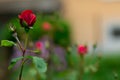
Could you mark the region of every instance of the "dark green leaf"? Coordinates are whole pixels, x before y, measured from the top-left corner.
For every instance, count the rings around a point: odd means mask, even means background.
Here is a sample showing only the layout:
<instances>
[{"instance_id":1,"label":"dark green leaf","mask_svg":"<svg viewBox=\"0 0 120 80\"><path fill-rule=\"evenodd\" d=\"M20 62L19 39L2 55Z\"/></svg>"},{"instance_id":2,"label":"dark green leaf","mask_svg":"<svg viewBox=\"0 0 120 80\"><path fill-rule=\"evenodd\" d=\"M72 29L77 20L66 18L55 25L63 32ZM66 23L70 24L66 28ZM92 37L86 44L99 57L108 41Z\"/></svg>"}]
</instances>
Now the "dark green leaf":
<instances>
[{"instance_id":1,"label":"dark green leaf","mask_svg":"<svg viewBox=\"0 0 120 80\"><path fill-rule=\"evenodd\" d=\"M8 68L9 70L14 67L17 62L22 59L24 58L22 57L17 57L19 58L14 58L12 59Z\"/></svg>"}]
</instances>

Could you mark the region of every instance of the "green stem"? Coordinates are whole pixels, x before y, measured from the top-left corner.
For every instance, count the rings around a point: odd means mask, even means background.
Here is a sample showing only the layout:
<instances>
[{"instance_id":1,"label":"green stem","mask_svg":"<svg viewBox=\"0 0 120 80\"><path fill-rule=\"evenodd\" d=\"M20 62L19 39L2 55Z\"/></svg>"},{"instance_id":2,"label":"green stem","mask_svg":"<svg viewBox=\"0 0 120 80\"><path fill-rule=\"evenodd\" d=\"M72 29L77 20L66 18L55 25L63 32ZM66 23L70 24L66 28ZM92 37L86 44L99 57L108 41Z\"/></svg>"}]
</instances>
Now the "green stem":
<instances>
[{"instance_id":1,"label":"green stem","mask_svg":"<svg viewBox=\"0 0 120 80\"><path fill-rule=\"evenodd\" d=\"M25 43L25 47L24 50L22 50L23 55L22 53L23 58L21 64L21 68L19 76L19 80L22 80L22 76L24 65L25 61L26 61L24 57L25 55L28 42L28 33L27 35Z\"/></svg>"},{"instance_id":2,"label":"green stem","mask_svg":"<svg viewBox=\"0 0 120 80\"><path fill-rule=\"evenodd\" d=\"M24 65L27 60L27 59L23 61L22 61L20 73L19 78L19 80L22 80L22 73L24 66Z\"/></svg>"},{"instance_id":3,"label":"green stem","mask_svg":"<svg viewBox=\"0 0 120 80\"><path fill-rule=\"evenodd\" d=\"M29 36L28 32L26 35L25 46L25 50L27 47Z\"/></svg>"},{"instance_id":4,"label":"green stem","mask_svg":"<svg viewBox=\"0 0 120 80\"><path fill-rule=\"evenodd\" d=\"M19 80L22 80L22 75L24 66L23 61L24 63L24 57L25 51L24 51L22 56L23 56L22 62L21 63L21 67L19 76Z\"/></svg>"},{"instance_id":5,"label":"green stem","mask_svg":"<svg viewBox=\"0 0 120 80\"><path fill-rule=\"evenodd\" d=\"M24 52L24 48L22 47L21 43L18 38L16 34L15 38L17 41L19 47L22 52Z\"/></svg>"},{"instance_id":6,"label":"green stem","mask_svg":"<svg viewBox=\"0 0 120 80\"><path fill-rule=\"evenodd\" d=\"M22 80L22 74L24 65L22 65L21 68L19 76L19 80Z\"/></svg>"},{"instance_id":7,"label":"green stem","mask_svg":"<svg viewBox=\"0 0 120 80\"><path fill-rule=\"evenodd\" d=\"M79 71L80 69L79 74L80 74L78 78L78 80L82 80L82 79L84 72L84 55L80 55L81 60L80 61L80 67Z\"/></svg>"},{"instance_id":8,"label":"green stem","mask_svg":"<svg viewBox=\"0 0 120 80\"><path fill-rule=\"evenodd\" d=\"M22 60L21 64L21 68L19 76L19 80L22 80L22 71L23 73L24 64L26 61L24 57L25 55L28 42L28 32L27 35L25 43L25 47L23 47L17 35L17 32L16 31L12 26L11 29L14 33L13 32L13 37L17 40L18 46L22 52L23 59Z\"/></svg>"}]
</instances>

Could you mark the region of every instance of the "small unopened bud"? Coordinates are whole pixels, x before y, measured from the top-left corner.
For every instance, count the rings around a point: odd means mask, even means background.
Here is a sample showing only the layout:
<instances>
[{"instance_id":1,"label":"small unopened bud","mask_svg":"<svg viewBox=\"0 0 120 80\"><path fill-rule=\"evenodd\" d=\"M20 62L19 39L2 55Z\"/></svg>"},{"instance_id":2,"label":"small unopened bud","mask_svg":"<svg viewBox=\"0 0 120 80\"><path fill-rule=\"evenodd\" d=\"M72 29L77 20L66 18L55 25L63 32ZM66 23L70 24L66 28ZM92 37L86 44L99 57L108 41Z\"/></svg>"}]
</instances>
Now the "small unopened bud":
<instances>
[{"instance_id":1,"label":"small unopened bud","mask_svg":"<svg viewBox=\"0 0 120 80\"><path fill-rule=\"evenodd\" d=\"M10 25L10 29L14 34L16 31L16 30L14 26L12 25Z\"/></svg>"},{"instance_id":2,"label":"small unopened bud","mask_svg":"<svg viewBox=\"0 0 120 80\"><path fill-rule=\"evenodd\" d=\"M10 27L10 30L13 31L14 31L14 29L11 25Z\"/></svg>"},{"instance_id":3,"label":"small unopened bud","mask_svg":"<svg viewBox=\"0 0 120 80\"><path fill-rule=\"evenodd\" d=\"M12 33L12 36L15 37L17 36L16 30L14 26L12 25L10 25L10 29Z\"/></svg>"},{"instance_id":4,"label":"small unopened bud","mask_svg":"<svg viewBox=\"0 0 120 80\"><path fill-rule=\"evenodd\" d=\"M81 55L85 55L86 53L87 55L88 49L86 45L79 45L78 48L78 53Z\"/></svg>"}]
</instances>

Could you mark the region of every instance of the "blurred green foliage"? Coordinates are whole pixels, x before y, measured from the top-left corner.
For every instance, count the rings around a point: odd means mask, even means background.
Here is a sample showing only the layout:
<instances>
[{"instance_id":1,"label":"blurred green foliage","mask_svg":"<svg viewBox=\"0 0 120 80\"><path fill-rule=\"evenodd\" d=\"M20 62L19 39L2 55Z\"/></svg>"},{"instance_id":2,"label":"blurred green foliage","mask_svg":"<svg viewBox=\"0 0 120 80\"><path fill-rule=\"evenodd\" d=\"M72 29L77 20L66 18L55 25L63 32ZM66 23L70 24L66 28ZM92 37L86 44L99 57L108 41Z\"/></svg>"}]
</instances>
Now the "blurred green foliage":
<instances>
[{"instance_id":1,"label":"blurred green foliage","mask_svg":"<svg viewBox=\"0 0 120 80\"><path fill-rule=\"evenodd\" d=\"M85 72L83 78L83 80L116 80L115 79L115 74L117 74L118 78L119 79L116 79L117 80L119 80L120 78L120 64L119 62L120 58L119 58L120 56L111 56L113 57L107 56L103 56L100 62L99 67L97 72ZM72 65L72 67L68 66L68 68L63 71L54 71L54 69L48 70L50 73L50 77L48 77L49 79L50 80L77 80L77 76L79 75L78 71L79 65L78 67L79 63L76 63L80 61L75 62L77 61L74 62L74 68ZM26 65L24 69L24 75L23 73L24 79L25 80L40 80L38 79L36 78L40 76L35 74L37 74L37 73L34 68L30 67L29 69L27 65ZM89 63L91 59L91 56L90 55L85 57L86 66L94 63L94 61L96 61L97 56L93 56L92 59L93 62ZM47 77L48 75L44 74L39 75L41 76L41 80L48 80ZM14 74L13 77L15 77L10 80L13 80L17 79L18 72L16 71L12 74ZM76 58L70 58L73 60ZM76 65L77 68L75 68Z\"/></svg>"},{"instance_id":2,"label":"blurred green foliage","mask_svg":"<svg viewBox=\"0 0 120 80\"><path fill-rule=\"evenodd\" d=\"M35 24L33 29L30 30L30 34L31 40L35 41L42 37L44 35L49 35L53 40L55 44L60 45L65 47L69 45L70 45L70 25L58 14L45 15L41 14L37 14L37 20ZM30 65L25 65L24 71L23 74L23 80L39 80L40 77L41 79L42 80L48 80L47 78L48 76L49 80L77 80L78 75L79 77L79 72L80 58L76 51L77 51L75 46L72 46L71 48L71 52L66 53L67 68L65 70L61 71L57 71L54 69L55 67L53 64L53 68L48 70L48 72L50 72L47 76L46 74L48 73L38 74L37 71ZM120 61L119 63L120 58L119 58L120 56L115 56L110 57L106 56L104 58L104 54L103 56L99 63L98 69L97 70L94 66L98 60L97 56L96 55L92 56L94 55L90 56L86 56L85 58L86 66L85 72L83 78L83 80L115 80L115 72L118 76L118 79L116 80L120 80ZM12 24L16 27L18 34L18 35L20 38L25 35L23 34L25 33L22 27L20 26L18 18L14 17L16 18L14 18L8 22L8 24L0 30L0 40L5 39L10 39L14 40L11 33L10 34L9 25ZM42 24L45 22L49 22L52 26L53 30L49 32L45 32L42 28ZM19 73L19 69L15 71L14 72L14 73L10 75L12 75L12 79L10 80L17 80L17 77ZM52 56L53 62L57 64L55 65L59 65L59 58L58 60L57 56ZM94 49L96 46L97 45L94 45ZM90 69L94 70L92 71L92 73ZM1 59L3 56L0 58ZM30 68L27 67L29 66Z\"/></svg>"}]
</instances>

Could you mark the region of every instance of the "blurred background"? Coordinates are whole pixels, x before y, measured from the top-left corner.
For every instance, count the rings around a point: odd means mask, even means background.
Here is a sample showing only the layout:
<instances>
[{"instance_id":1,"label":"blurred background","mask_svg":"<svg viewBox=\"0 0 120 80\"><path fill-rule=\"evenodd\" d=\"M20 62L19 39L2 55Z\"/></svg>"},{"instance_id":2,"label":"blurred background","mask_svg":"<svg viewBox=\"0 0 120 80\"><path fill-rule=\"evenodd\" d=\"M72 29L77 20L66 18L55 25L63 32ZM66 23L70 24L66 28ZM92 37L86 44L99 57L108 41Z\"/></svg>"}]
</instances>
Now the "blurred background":
<instances>
[{"instance_id":1,"label":"blurred background","mask_svg":"<svg viewBox=\"0 0 120 80\"><path fill-rule=\"evenodd\" d=\"M35 43L39 41L45 42L46 40L51 42L50 43L55 46L54 47L54 52L58 54L55 54L54 57L57 55L58 59L60 60L56 60L56 58L54 58L53 62L55 63L50 65L50 66L54 64L58 66L63 65L65 66L59 67L55 70L50 68L50 69L52 73L47 73L47 75L43 74L43 79L40 80L50 80L45 76L49 75L49 77L53 80L77 80L76 78L77 72L76 72L79 67L79 65L74 63L79 63L79 59L75 59L79 57L77 57L75 49L76 45L81 44L85 44L87 45L89 50L89 54L94 53L95 53L95 56L93 56L93 60L89 63L89 55L86 59L86 65L90 67L92 66L93 72L89 72L89 70L87 70L84 76L83 80L105 80L103 79L110 80L119 80L120 78L120 68L119 70L120 64L119 60L120 46L120 1L118 0L0 0L0 25L1 23L0 30L0 40L5 39L7 39L15 41L14 39L9 32L9 24L11 24L15 25L19 35L20 41L24 41L25 36L23 36L24 32L20 31L22 30L19 23L18 16L21 12L22 11L26 9L30 9L34 11L38 17L37 21L34 26L36 27L31 31L30 32L31 40L34 42L29 45L35 46L34 45ZM19 70L20 69L16 68L13 70L9 71L7 68L10 62L11 58L15 57L20 56L19 54L15 54L15 53L19 53L18 50L13 47L12 48L8 48L0 47L0 80L17 80L17 75L19 74ZM35 71L31 69L26 69L25 67L25 72L27 72L23 74L26 74L31 73L25 77L24 76L24 80L38 80L40 79L35 79L33 78L29 79L29 75L35 75ZM102 59L99 63L99 69L94 68L93 65L96 64L96 59L99 54L102 55ZM48 26L53 28L48 32L41 28L46 22ZM72 47L73 51L71 55L67 55L68 51L68 47ZM49 55L45 50L43 55L39 55L46 59ZM94 52L94 50L93 45L96 43L97 47ZM117 75L117 79L113 78ZM72 59L72 64L71 62ZM57 61L59 62L54 62ZM75 67L78 66L77 68Z\"/></svg>"}]
</instances>

